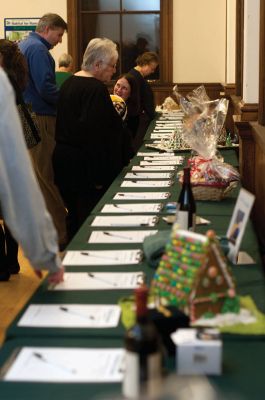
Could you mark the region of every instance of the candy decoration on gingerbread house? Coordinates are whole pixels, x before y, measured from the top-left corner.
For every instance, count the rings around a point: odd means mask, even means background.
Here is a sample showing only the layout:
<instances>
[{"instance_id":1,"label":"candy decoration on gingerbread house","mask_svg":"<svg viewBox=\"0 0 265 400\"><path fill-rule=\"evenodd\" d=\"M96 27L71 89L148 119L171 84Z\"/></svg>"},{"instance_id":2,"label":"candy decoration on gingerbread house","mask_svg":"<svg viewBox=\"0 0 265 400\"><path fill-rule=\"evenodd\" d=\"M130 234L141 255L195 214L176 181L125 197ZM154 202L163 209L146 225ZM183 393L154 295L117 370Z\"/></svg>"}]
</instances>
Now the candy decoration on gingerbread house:
<instances>
[{"instance_id":1,"label":"candy decoration on gingerbread house","mask_svg":"<svg viewBox=\"0 0 265 400\"><path fill-rule=\"evenodd\" d=\"M238 312L238 299L236 296L235 283L231 272L226 262L226 259L213 231L208 231L206 236L196 233L177 229L177 227L173 227L171 239L166 248L152 282L152 286L156 295L158 295L165 304L175 305L189 316L192 323L200 317L210 317L227 311Z\"/></svg>"}]
</instances>

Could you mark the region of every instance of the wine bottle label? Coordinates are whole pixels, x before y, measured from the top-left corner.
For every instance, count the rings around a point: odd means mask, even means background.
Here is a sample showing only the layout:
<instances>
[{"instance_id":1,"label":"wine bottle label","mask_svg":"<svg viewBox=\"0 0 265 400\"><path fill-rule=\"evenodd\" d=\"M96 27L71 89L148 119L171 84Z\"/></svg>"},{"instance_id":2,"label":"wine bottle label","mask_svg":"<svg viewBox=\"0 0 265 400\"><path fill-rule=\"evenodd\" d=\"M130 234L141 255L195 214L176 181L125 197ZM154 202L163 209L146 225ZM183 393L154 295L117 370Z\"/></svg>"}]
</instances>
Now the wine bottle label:
<instances>
[{"instance_id":1,"label":"wine bottle label","mask_svg":"<svg viewBox=\"0 0 265 400\"><path fill-rule=\"evenodd\" d=\"M151 397L157 395L161 382L161 355L159 352L143 356L141 356L137 353L126 351L125 358L125 370L123 382L123 386L122 390L125 397L133 399L137 399L140 395L144 394Z\"/></svg>"},{"instance_id":2,"label":"wine bottle label","mask_svg":"<svg viewBox=\"0 0 265 400\"><path fill-rule=\"evenodd\" d=\"M177 213L176 217L176 221L178 225L179 225L181 229L188 230L188 217L189 215L187 211L183 211L179 210Z\"/></svg>"},{"instance_id":3,"label":"wine bottle label","mask_svg":"<svg viewBox=\"0 0 265 400\"><path fill-rule=\"evenodd\" d=\"M192 226L189 226L189 213L190 212L186 211L179 210L176 215L176 222L180 227L180 229L186 230L195 231L196 219L196 215L194 212L192 215Z\"/></svg>"}]
</instances>

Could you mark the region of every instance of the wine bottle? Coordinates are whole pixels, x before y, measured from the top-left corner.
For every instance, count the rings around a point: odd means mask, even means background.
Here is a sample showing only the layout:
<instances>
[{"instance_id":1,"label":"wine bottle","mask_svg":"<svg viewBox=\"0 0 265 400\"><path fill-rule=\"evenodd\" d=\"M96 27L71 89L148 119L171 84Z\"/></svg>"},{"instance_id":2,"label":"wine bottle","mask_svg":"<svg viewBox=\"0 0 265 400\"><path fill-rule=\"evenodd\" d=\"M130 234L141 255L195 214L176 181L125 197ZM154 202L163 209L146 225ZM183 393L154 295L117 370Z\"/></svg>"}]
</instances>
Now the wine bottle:
<instances>
[{"instance_id":1,"label":"wine bottle","mask_svg":"<svg viewBox=\"0 0 265 400\"><path fill-rule=\"evenodd\" d=\"M144 285L135 290L136 308L136 322L134 326L126 332L125 339L125 371L123 383L123 395L127 398L132 399L149 398L155 399L161 389L161 365L162 359L161 355L160 338L155 326L148 316L147 300L148 294L148 288Z\"/></svg>"},{"instance_id":2,"label":"wine bottle","mask_svg":"<svg viewBox=\"0 0 265 400\"><path fill-rule=\"evenodd\" d=\"M190 170L189 166L184 168L183 181L182 188L178 199L176 215L176 222L180 228L186 230L195 231L196 219L196 206L192 191L190 180Z\"/></svg>"}]
</instances>

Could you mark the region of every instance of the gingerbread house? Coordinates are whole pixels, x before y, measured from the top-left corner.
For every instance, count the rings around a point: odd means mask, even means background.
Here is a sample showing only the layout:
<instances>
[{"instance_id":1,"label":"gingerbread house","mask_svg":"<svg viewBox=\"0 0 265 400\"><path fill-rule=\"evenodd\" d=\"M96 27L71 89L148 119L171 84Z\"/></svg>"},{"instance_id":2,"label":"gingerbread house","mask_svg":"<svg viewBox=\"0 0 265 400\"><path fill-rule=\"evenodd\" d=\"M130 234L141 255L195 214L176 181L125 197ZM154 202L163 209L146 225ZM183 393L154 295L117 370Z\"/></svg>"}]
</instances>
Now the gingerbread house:
<instances>
[{"instance_id":1,"label":"gingerbread house","mask_svg":"<svg viewBox=\"0 0 265 400\"><path fill-rule=\"evenodd\" d=\"M162 257L152 282L152 287L156 295L158 295L165 304L174 305L186 313L192 322L201 317L209 317L227 311L235 311L237 301L236 296L235 283L223 253L213 231L209 231L206 236L196 233L173 228L170 242L166 246L165 252Z\"/></svg>"}]
</instances>

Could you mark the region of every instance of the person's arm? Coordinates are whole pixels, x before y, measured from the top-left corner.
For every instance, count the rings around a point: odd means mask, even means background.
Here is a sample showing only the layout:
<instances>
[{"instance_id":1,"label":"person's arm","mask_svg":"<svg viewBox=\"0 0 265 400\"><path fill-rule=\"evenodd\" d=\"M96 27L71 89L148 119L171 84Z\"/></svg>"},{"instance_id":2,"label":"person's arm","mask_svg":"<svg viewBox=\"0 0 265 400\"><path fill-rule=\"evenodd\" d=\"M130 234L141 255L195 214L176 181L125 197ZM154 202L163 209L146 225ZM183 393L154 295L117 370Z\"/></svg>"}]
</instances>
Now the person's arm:
<instances>
[{"instance_id":1,"label":"person's arm","mask_svg":"<svg viewBox=\"0 0 265 400\"><path fill-rule=\"evenodd\" d=\"M37 48L32 53L28 60L30 69L31 77L34 83L34 85L40 96L43 100L50 104L56 104L58 100L59 93L59 89L56 84L55 75L55 67L54 62L48 51L41 49Z\"/></svg>"},{"instance_id":2,"label":"person's arm","mask_svg":"<svg viewBox=\"0 0 265 400\"><path fill-rule=\"evenodd\" d=\"M63 272L58 254L57 235L50 216L46 209L45 203L39 188L33 171L24 140L21 126L14 99L14 93L9 82L4 72L0 69L0 107L1 111L0 116L0 203L3 216L14 237L21 245L26 256L30 261L33 267L37 269L47 269L55 275L55 279L61 279Z\"/></svg>"},{"instance_id":3,"label":"person's arm","mask_svg":"<svg viewBox=\"0 0 265 400\"><path fill-rule=\"evenodd\" d=\"M156 114L155 111L154 97L151 86L149 85L147 81L145 81L145 83L143 87L144 88L143 93L143 106L146 113L151 120L154 119Z\"/></svg>"}]
</instances>

